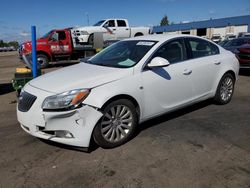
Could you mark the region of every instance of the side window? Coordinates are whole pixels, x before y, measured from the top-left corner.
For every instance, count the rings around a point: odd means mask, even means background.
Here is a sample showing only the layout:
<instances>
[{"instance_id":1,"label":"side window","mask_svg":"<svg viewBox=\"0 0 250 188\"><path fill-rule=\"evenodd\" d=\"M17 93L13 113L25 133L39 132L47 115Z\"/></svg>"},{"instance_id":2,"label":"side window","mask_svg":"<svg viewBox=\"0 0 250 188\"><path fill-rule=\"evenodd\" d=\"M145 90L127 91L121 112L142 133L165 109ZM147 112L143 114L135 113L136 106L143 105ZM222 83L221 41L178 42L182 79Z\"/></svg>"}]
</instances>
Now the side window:
<instances>
[{"instance_id":1,"label":"side window","mask_svg":"<svg viewBox=\"0 0 250 188\"><path fill-rule=\"evenodd\" d=\"M126 23L125 20L117 20L118 27L126 27Z\"/></svg>"},{"instance_id":2,"label":"side window","mask_svg":"<svg viewBox=\"0 0 250 188\"><path fill-rule=\"evenodd\" d=\"M108 27L115 27L115 23L114 20L109 20L107 23Z\"/></svg>"},{"instance_id":3,"label":"side window","mask_svg":"<svg viewBox=\"0 0 250 188\"><path fill-rule=\"evenodd\" d=\"M65 32L61 31L57 32L58 34L58 40L65 40L66 39L66 35Z\"/></svg>"},{"instance_id":4,"label":"side window","mask_svg":"<svg viewBox=\"0 0 250 188\"><path fill-rule=\"evenodd\" d=\"M175 63L186 60L186 52L184 42L182 39L179 39L175 40L168 42L162 46L157 50L153 56L153 58L156 57L161 57L166 59L171 63Z\"/></svg>"},{"instance_id":5,"label":"side window","mask_svg":"<svg viewBox=\"0 0 250 188\"><path fill-rule=\"evenodd\" d=\"M207 41L201 39L193 38L189 38L188 41L188 43L191 49L192 56L193 58L197 58L206 56L218 54L219 52L219 51L218 47L211 43Z\"/></svg>"}]
</instances>

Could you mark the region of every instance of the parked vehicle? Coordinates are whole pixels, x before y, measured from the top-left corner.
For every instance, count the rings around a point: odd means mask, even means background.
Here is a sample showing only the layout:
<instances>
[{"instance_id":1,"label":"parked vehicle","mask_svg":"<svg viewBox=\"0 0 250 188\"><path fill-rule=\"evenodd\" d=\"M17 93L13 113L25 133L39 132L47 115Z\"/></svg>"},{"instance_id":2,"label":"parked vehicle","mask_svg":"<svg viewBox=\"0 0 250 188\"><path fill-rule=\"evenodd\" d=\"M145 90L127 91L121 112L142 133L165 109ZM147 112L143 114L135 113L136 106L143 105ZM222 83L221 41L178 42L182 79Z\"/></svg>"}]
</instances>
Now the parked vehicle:
<instances>
[{"instance_id":1,"label":"parked vehicle","mask_svg":"<svg viewBox=\"0 0 250 188\"><path fill-rule=\"evenodd\" d=\"M241 47L241 46L245 44L249 44L250 42L250 37L241 37L243 38L239 38L231 40L228 42L223 46L225 49L230 51L234 53L237 53L238 51L237 49Z\"/></svg>"},{"instance_id":2,"label":"parked vehicle","mask_svg":"<svg viewBox=\"0 0 250 188\"><path fill-rule=\"evenodd\" d=\"M85 46L80 45L78 42L76 34L72 32L71 27L66 29L52 30L47 33L36 41L37 43L37 63L39 68L44 68L48 66L50 61L63 60L72 60L77 59L81 57L84 57L84 53L86 49ZM23 55L31 54L32 48L31 40L22 44L19 49L20 57L23 61L25 64L25 62L22 58Z\"/></svg>"},{"instance_id":3,"label":"parked vehicle","mask_svg":"<svg viewBox=\"0 0 250 188\"><path fill-rule=\"evenodd\" d=\"M15 51L16 50L15 47L11 46L7 47L0 47L0 52L2 52Z\"/></svg>"},{"instance_id":4,"label":"parked vehicle","mask_svg":"<svg viewBox=\"0 0 250 188\"><path fill-rule=\"evenodd\" d=\"M127 19L119 19L113 18L111 19L107 19L99 21L95 24L93 26L74 28L73 31L77 34L79 41L79 43L86 44L92 44L93 42L93 35L95 32L99 32L103 33L103 35L104 41L109 40L120 40L126 38L139 36L146 35L150 33L150 28L148 27L130 27Z\"/></svg>"},{"instance_id":5,"label":"parked vehicle","mask_svg":"<svg viewBox=\"0 0 250 188\"><path fill-rule=\"evenodd\" d=\"M18 101L17 117L24 131L36 137L73 146L88 147L92 137L97 144L104 148L112 148L125 143L132 137L139 123L160 115L212 97L219 104L229 103L233 95L234 84L238 77L239 65L238 61L234 54L213 43L208 40L188 35L162 35L158 34L126 39L116 43L105 49L87 61L43 75L29 82L22 90Z\"/></svg>"},{"instance_id":6,"label":"parked vehicle","mask_svg":"<svg viewBox=\"0 0 250 188\"><path fill-rule=\"evenodd\" d=\"M66 60L74 60L80 58L85 57L86 50L93 50L94 38L95 33L103 33L103 41L106 47L107 44L112 43L121 39L131 37L145 35L149 33L149 28L144 27L140 27L130 28L126 19L108 19L100 21L92 27L66 28L67 29L52 30L45 34L44 36L37 40L37 60L39 68L46 68L51 61ZM22 58L23 55L31 54L32 49L31 40L22 44L19 50L20 57L25 64L25 62Z\"/></svg>"},{"instance_id":7,"label":"parked vehicle","mask_svg":"<svg viewBox=\"0 0 250 188\"><path fill-rule=\"evenodd\" d=\"M225 40L229 40L236 39L237 36L232 33L227 33L225 36Z\"/></svg>"},{"instance_id":8,"label":"parked vehicle","mask_svg":"<svg viewBox=\"0 0 250 188\"><path fill-rule=\"evenodd\" d=\"M219 43L221 41L221 37L220 34L213 34L211 40L216 43Z\"/></svg>"},{"instance_id":9,"label":"parked vehicle","mask_svg":"<svg viewBox=\"0 0 250 188\"><path fill-rule=\"evenodd\" d=\"M250 44L246 44L248 45L244 45L238 49L237 57L240 63L240 68L250 68Z\"/></svg>"},{"instance_id":10,"label":"parked vehicle","mask_svg":"<svg viewBox=\"0 0 250 188\"><path fill-rule=\"evenodd\" d=\"M245 37L250 37L250 33L246 32L241 32L238 34L238 38Z\"/></svg>"}]
</instances>

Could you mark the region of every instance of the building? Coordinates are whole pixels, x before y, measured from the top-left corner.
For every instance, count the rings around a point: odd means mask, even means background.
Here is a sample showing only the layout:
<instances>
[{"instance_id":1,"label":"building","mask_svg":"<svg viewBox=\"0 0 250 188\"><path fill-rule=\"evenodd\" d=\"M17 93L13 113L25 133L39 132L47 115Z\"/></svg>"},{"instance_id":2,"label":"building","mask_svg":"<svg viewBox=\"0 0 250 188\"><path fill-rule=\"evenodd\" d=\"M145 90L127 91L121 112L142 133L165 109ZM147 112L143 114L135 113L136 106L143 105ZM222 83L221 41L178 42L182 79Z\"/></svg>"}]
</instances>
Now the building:
<instances>
[{"instance_id":1,"label":"building","mask_svg":"<svg viewBox=\"0 0 250 188\"><path fill-rule=\"evenodd\" d=\"M152 33L164 33L183 34L188 34L206 37L211 39L211 37L215 34L219 34L222 38L223 39L228 33L238 36L239 33L247 32L250 33L250 14L245 16L229 17L227 18L213 19L201 21L190 22L186 23L174 24L166 26L154 26L152 31L154 32Z\"/></svg>"}]
</instances>

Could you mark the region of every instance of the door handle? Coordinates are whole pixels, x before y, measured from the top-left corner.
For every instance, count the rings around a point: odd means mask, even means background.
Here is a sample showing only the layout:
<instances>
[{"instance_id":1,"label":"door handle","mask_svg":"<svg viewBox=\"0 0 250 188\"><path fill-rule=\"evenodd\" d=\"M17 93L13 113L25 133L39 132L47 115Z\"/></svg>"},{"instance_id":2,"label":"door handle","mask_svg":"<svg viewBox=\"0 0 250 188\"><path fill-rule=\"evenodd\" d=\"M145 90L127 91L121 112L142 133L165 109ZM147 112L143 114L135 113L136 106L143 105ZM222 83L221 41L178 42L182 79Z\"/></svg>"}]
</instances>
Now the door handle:
<instances>
[{"instance_id":1,"label":"door handle","mask_svg":"<svg viewBox=\"0 0 250 188\"><path fill-rule=\"evenodd\" d=\"M127 27L126 30L129 30Z\"/></svg>"},{"instance_id":2,"label":"door handle","mask_svg":"<svg viewBox=\"0 0 250 188\"><path fill-rule=\"evenodd\" d=\"M114 32L116 29L113 29Z\"/></svg>"},{"instance_id":3,"label":"door handle","mask_svg":"<svg viewBox=\"0 0 250 188\"><path fill-rule=\"evenodd\" d=\"M185 75L190 75L192 72L192 70L186 69L183 71L184 76Z\"/></svg>"},{"instance_id":4,"label":"door handle","mask_svg":"<svg viewBox=\"0 0 250 188\"><path fill-rule=\"evenodd\" d=\"M218 61L218 62L213 63L216 65L220 65L222 63Z\"/></svg>"}]
</instances>

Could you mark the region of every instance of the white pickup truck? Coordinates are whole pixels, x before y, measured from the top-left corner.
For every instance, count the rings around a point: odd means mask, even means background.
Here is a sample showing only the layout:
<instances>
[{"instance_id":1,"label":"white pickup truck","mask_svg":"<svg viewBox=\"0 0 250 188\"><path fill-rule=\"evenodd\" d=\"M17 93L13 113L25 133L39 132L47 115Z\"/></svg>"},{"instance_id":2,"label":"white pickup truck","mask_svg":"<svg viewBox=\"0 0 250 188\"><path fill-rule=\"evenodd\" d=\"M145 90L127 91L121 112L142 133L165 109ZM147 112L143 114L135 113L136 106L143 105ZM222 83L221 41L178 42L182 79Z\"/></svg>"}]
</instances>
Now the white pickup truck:
<instances>
[{"instance_id":1,"label":"white pickup truck","mask_svg":"<svg viewBox=\"0 0 250 188\"><path fill-rule=\"evenodd\" d=\"M109 40L120 40L126 38L138 36L146 35L150 33L150 28L148 27L129 27L128 21L125 19L106 19L98 22L92 26L81 27L77 27L72 29L72 33L78 40L77 42L80 44L93 44L94 33L99 32L103 33L103 39L104 41Z\"/></svg>"}]
</instances>

